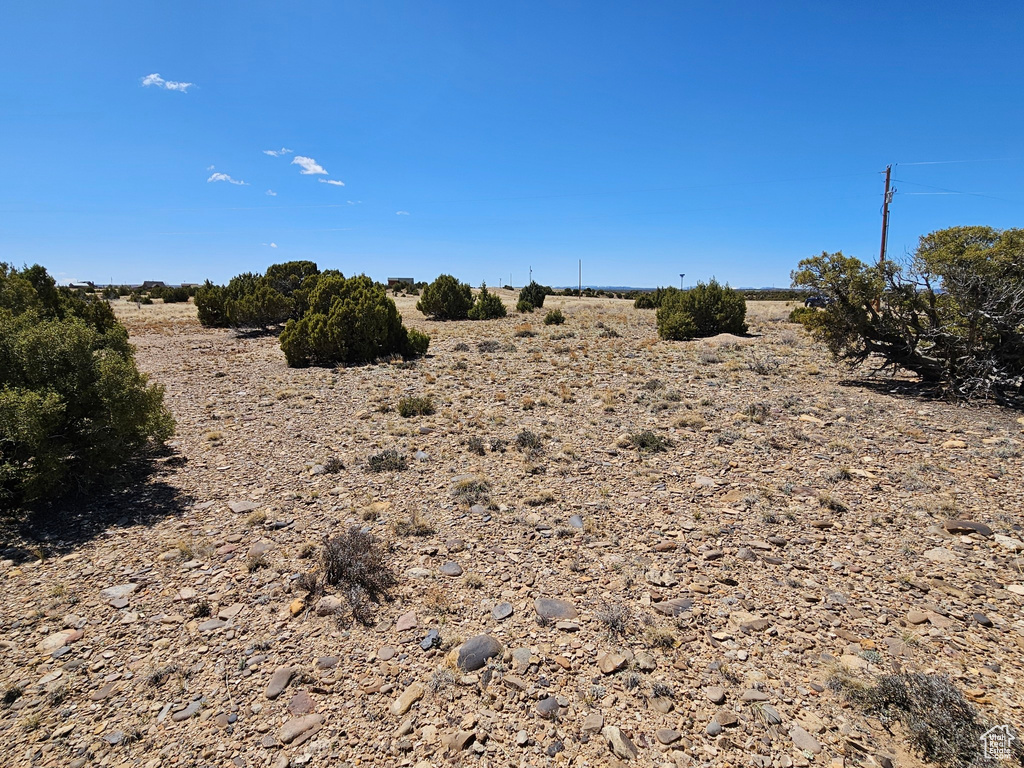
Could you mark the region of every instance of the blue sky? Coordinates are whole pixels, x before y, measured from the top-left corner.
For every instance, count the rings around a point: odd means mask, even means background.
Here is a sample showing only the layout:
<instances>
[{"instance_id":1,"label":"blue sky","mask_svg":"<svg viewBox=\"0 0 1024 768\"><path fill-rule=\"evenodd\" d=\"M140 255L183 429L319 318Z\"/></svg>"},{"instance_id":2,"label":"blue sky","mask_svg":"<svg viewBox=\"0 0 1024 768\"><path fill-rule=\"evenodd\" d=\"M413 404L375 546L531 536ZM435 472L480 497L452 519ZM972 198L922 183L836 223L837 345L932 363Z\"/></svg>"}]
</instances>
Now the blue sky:
<instances>
[{"instance_id":1,"label":"blue sky","mask_svg":"<svg viewBox=\"0 0 1024 768\"><path fill-rule=\"evenodd\" d=\"M1024 226L1024 54L1020 39L1024 10L1019 2L510 2L265 2L87 3L8 0L0 8L0 261L43 264L61 279L215 281L289 259L309 259L344 272L428 279L447 271L475 284L534 278L551 285L575 284L579 258L588 284L651 286L716 278L737 285L786 285L797 260L827 249L877 259L884 166L896 162L889 254L902 255L927 231L958 224Z\"/></svg>"}]
</instances>

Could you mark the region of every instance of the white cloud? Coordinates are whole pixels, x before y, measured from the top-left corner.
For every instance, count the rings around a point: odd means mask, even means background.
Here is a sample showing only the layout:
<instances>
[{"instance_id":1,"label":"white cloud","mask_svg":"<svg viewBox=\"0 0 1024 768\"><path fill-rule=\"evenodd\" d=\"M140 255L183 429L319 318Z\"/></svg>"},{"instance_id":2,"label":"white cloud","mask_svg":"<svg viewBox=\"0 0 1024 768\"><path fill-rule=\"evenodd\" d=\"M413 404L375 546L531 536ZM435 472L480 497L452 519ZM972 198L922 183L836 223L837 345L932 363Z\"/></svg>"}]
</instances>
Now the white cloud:
<instances>
[{"instance_id":1,"label":"white cloud","mask_svg":"<svg viewBox=\"0 0 1024 768\"><path fill-rule=\"evenodd\" d=\"M212 171L215 169L215 165L211 165L206 168L207 171Z\"/></svg>"},{"instance_id":2,"label":"white cloud","mask_svg":"<svg viewBox=\"0 0 1024 768\"><path fill-rule=\"evenodd\" d=\"M398 210L400 211L396 211L396 215L403 215L407 216L410 215L408 211L402 210Z\"/></svg>"},{"instance_id":3,"label":"white cloud","mask_svg":"<svg viewBox=\"0 0 1024 768\"><path fill-rule=\"evenodd\" d=\"M165 80L157 73L153 73L142 78L141 81L144 87L154 86L168 90L182 92L186 92L188 88L193 87L195 83Z\"/></svg>"},{"instance_id":4,"label":"white cloud","mask_svg":"<svg viewBox=\"0 0 1024 768\"><path fill-rule=\"evenodd\" d=\"M339 180L323 179L319 179L320 182L336 186L345 186L344 182Z\"/></svg>"},{"instance_id":5,"label":"white cloud","mask_svg":"<svg viewBox=\"0 0 1024 768\"><path fill-rule=\"evenodd\" d=\"M279 150L263 150L264 154L275 157L279 157L293 152L293 150L286 148L282 148Z\"/></svg>"},{"instance_id":6,"label":"white cloud","mask_svg":"<svg viewBox=\"0 0 1024 768\"><path fill-rule=\"evenodd\" d=\"M270 243L262 243L263 246L267 246L275 249L278 247L276 243L272 242Z\"/></svg>"},{"instance_id":7,"label":"white cloud","mask_svg":"<svg viewBox=\"0 0 1024 768\"><path fill-rule=\"evenodd\" d=\"M351 200L346 200L347 204L351 205L355 205L362 204L362 201L360 200L355 201Z\"/></svg>"},{"instance_id":8,"label":"white cloud","mask_svg":"<svg viewBox=\"0 0 1024 768\"><path fill-rule=\"evenodd\" d=\"M236 185L248 185L247 183L241 180L236 180L229 175L224 173L217 172L212 174L207 180L207 182L227 182Z\"/></svg>"},{"instance_id":9,"label":"white cloud","mask_svg":"<svg viewBox=\"0 0 1024 768\"><path fill-rule=\"evenodd\" d=\"M273 189L268 189L265 194L269 196L277 196L277 193L272 190Z\"/></svg>"},{"instance_id":10,"label":"white cloud","mask_svg":"<svg viewBox=\"0 0 1024 768\"><path fill-rule=\"evenodd\" d=\"M297 156L293 159L291 164L298 165L302 168L299 174L306 175L327 175L328 172L312 158L301 156Z\"/></svg>"}]
</instances>

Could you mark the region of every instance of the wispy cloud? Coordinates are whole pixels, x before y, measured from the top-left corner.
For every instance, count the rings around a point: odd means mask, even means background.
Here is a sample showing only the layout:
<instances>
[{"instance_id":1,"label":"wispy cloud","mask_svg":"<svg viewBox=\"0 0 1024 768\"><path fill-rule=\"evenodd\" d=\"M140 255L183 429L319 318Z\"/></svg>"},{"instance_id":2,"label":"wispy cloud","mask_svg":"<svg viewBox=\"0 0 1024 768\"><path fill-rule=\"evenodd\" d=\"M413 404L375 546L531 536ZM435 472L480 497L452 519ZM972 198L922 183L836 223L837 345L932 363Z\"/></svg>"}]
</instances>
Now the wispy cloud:
<instances>
[{"instance_id":1,"label":"wispy cloud","mask_svg":"<svg viewBox=\"0 0 1024 768\"><path fill-rule=\"evenodd\" d=\"M214 165L210 165L205 169L208 171L212 171L216 168L215 167Z\"/></svg>"},{"instance_id":2,"label":"wispy cloud","mask_svg":"<svg viewBox=\"0 0 1024 768\"><path fill-rule=\"evenodd\" d=\"M207 182L227 182L236 185L248 185L247 182L240 180L236 180L229 175L221 172L215 172L207 180Z\"/></svg>"},{"instance_id":3,"label":"wispy cloud","mask_svg":"<svg viewBox=\"0 0 1024 768\"><path fill-rule=\"evenodd\" d=\"M323 179L319 179L320 182L336 186L345 186L344 182L339 180Z\"/></svg>"},{"instance_id":4,"label":"wispy cloud","mask_svg":"<svg viewBox=\"0 0 1024 768\"><path fill-rule=\"evenodd\" d=\"M265 194L268 196L277 196L277 193L271 189L268 189Z\"/></svg>"},{"instance_id":5,"label":"wispy cloud","mask_svg":"<svg viewBox=\"0 0 1024 768\"><path fill-rule=\"evenodd\" d=\"M398 210L400 211L396 211L396 215L402 215L406 216L410 215L408 211L402 210Z\"/></svg>"},{"instance_id":6,"label":"wispy cloud","mask_svg":"<svg viewBox=\"0 0 1024 768\"><path fill-rule=\"evenodd\" d=\"M346 201L348 205L355 205L362 204L361 200L354 201L352 200L348 200Z\"/></svg>"},{"instance_id":7,"label":"wispy cloud","mask_svg":"<svg viewBox=\"0 0 1024 768\"><path fill-rule=\"evenodd\" d=\"M195 83L166 80L157 73L153 73L142 78L141 80L143 87L157 86L155 87L173 91L186 92L188 88L193 87Z\"/></svg>"},{"instance_id":8,"label":"wispy cloud","mask_svg":"<svg viewBox=\"0 0 1024 768\"><path fill-rule=\"evenodd\" d=\"M292 160L292 164L301 166L300 174L305 175L326 175L329 173L312 158L301 156L297 156Z\"/></svg>"},{"instance_id":9,"label":"wispy cloud","mask_svg":"<svg viewBox=\"0 0 1024 768\"><path fill-rule=\"evenodd\" d=\"M279 150L263 150L264 154L275 157L280 157L289 154L293 152L293 150L286 148L282 148Z\"/></svg>"},{"instance_id":10,"label":"wispy cloud","mask_svg":"<svg viewBox=\"0 0 1024 768\"><path fill-rule=\"evenodd\" d=\"M270 242L272 243L262 243L263 246L267 246L273 248L278 248L277 244L274 242Z\"/></svg>"}]
</instances>

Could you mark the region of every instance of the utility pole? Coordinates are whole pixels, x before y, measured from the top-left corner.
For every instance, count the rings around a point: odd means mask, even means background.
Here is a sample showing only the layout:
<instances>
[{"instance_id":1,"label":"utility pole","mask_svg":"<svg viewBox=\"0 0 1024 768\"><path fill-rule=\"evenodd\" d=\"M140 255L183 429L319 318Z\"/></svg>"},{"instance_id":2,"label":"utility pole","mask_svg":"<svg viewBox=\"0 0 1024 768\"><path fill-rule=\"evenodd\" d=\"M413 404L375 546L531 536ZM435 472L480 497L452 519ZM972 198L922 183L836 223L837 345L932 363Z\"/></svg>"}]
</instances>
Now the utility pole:
<instances>
[{"instance_id":1,"label":"utility pole","mask_svg":"<svg viewBox=\"0 0 1024 768\"><path fill-rule=\"evenodd\" d=\"M582 261L583 260L579 259L579 279L578 294L578 298L582 298Z\"/></svg>"},{"instance_id":2,"label":"utility pole","mask_svg":"<svg viewBox=\"0 0 1024 768\"><path fill-rule=\"evenodd\" d=\"M529 275L530 283L532 283L532 266L530 266L529 269Z\"/></svg>"},{"instance_id":3,"label":"utility pole","mask_svg":"<svg viewBox=\"0 0 1024 768\"><path fill-rule=\"evenodd\" d=\"M683 280L685 276L685 273L680 273L680 290L684 289L683 288Z\"/></svg>"},{"instance_id":4,"label":"utility pole","mask_svg":"<svg viewBox=\"0 0 1024 768\"><path fill-rule=\"evenodd\" d=\"M879 264L884 263L886 257L888 228L889 208L895 189L890 190L891 168L891 164L887 166L885 174L885 190L883 202L882 217L882 225L880 255Z\"/></svg>"}]
</instances>

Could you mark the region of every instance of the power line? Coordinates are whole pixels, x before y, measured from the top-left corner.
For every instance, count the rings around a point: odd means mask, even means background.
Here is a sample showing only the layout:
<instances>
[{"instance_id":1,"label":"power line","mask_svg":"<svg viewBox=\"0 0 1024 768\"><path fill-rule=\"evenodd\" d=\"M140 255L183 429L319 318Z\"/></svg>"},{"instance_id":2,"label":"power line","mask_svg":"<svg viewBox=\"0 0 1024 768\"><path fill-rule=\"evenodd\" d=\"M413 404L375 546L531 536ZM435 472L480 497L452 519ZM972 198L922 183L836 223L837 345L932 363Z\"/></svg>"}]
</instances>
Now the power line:
<instances>
[{"instance_id":1,"label":"power line","mask_svg":"<svg viewBox=\"0 0 1024 768\"><path fill-rule=\"evenodd\" d=\"M983 198L1016 204L1020 202L990 195L983 194L951 189L898 179L897 180L900 183L909 184L913 186L917 186L938 191L943 193L973 196Z\"/></svg>"}]
</instances>

